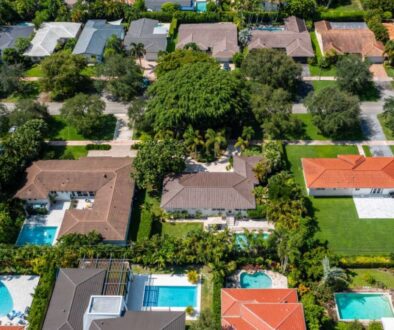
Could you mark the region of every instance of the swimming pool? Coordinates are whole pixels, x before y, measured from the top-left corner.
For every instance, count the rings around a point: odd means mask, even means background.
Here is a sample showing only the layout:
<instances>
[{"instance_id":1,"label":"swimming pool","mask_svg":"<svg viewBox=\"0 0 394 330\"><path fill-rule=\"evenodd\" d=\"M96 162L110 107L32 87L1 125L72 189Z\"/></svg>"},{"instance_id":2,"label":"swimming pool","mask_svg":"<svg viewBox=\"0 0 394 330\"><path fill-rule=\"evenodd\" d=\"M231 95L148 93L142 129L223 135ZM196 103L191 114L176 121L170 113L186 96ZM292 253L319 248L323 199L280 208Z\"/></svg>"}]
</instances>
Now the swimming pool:
<instances>
[{"instance_id":1,"label":"swimming pool","mask_svg":"<svg viewBox=\"0 0 394 330\"><path fill-rule=\"evenodd\" d=\"M13 301L9 291L8 290L4 283L0 281L0 317L6 316L13 308Z\"/></svg>"},{"instance_id":2,"label":"swimming pool","mask_svg":"<svg viewBox=\"0 0 394 330\"><path fill-rule=\"evenodd\" d=\"M54 226L46 226L36 225L24 224L17 240L16 245L24 245L28 244L41 245L52 245L55 238L56 232L58 227Z\"/></svg>"},{"instance_id":3,"label":"swimming pool","mask_svg":"<svg viewBox=\"0 0 394 330\"><path fill-rule=\"evenodd\" d=\"M197 305L197 286L145 286L143 305L145 307L186 307L191 306L196 309Z\"/></svg>"},{"instance_id":4,"label":"swimming pool","mask_svg":"<svg viewBox=\"0 0 394 330\"><path fill-rule=\"evenodd\" d=\"M196 3L196 12L206 12L207 10L207 2L205 1L199 1L197 2Z\"/></svg>"},{"instance_id":5,"label":"swimming pool","mask_svg":"<svg viewBox=\"0 0 394 330\"><path fill-rule=\"evenodd\" d=\"M272 278L263 272L256 272L252 274L248 274L247 272L243 272L240 276L240 284L241 288L271 288L272 286Z\"/></svg>"},{"instance_id":6,"label":"swimming pool","mask_svg":"<svg viewBox=\"0 0 394 330\"><path fill-rule=\"evenodd\" d=\"M340 320L379 320L383 317L394 317L394 315L389 295L382 293L335 293L335 299Z\"/></svg>"},{"instance_id":7,"label":"swimming pool","mask_svg":"<svg viewBox=\"0 0 394 330\"><path fill-rule=\"evenodd\" d=\"M278 31L284 31L284 28L279 26L259 26L261 27L257 27L256 30L265 31L275 32Z\"/></svg>"},{"instance_id":8,"label":"swimming pool","mask_svg":"<svg viewBox=\"0 0 394 330\"><path fill-rule=\"evenodd\" d=\"M245 234L235 234L236 242L236 244L239 248L244 249L247 247L247 238ZM258 237L262 237L264 240L268 239L270 234L267 232L263 232L265 233L256 233L255 236Z\"/></svg>"}]
</instances>

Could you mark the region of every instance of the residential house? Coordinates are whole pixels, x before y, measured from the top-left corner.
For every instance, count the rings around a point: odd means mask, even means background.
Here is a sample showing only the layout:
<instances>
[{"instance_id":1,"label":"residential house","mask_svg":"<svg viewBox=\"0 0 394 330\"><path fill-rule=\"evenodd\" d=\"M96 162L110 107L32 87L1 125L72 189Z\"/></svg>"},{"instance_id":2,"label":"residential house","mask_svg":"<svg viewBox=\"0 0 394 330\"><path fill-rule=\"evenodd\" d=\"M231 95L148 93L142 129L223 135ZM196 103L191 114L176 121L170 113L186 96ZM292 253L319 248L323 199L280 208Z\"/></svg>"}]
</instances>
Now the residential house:
<instances>
[{"instance_id":1,"label":"residential house","mask_svg":"<svg viewBox=\"0 0 394 330\"><path fill-rule=\"evenodd\" d=\"M132 328L148 330L185 330L185 313L166 311L161 312L129 311L127 306L128 296L128 288L131 277L131 272L126 261L113 259L105 260L95 259L88 263L84 262L77 269L64 268L59 270L43 326L42 330L58 330L62 329L77 330L128 330Z\"/></svg>"},{"instance_id":2,"label":"residential house","mask_svg":"<svg viewBox=\"0 0 394 330\"><path fill-rule=\"evenodd\" d=\"M306 326L302 304L298 302L297 289L222 289L221 294L221 321L223 329L248 329L271 330L306 330Z\"/></svg>"},{"instance_id":3,"label":"residential house","mask_svg":"<svg viewBox=\"0 0 394 330\"><path fill-rule=\"evenodd\" d=\"M0 57L3 50L9 48L14 48L16 42L18 38L30 38L34 31L34 26L0 26Z\"/></svg>"},{"instance_id":4,"label":"residential house","mask_svg":"<svg viewBox=\"0 0 394 330\"><path fill-rule=\"evenodd\" d=\"M248 50L265 48L282 49L286 51L287 55L301 62L306 62L307 59L315 56L312 46L309 33L306 27L305 20L292 16L285 19L285 25L280 27L272 27L252 30L250 40L248 44Z\"/></svg>"},{"instance_id":5,"label":"residential house","mask_svg":"<svg viewBox=\"0 0 394 330\"><path fill-rule=\"evenodd\" d=\"M194 1L192 0L145 0L145 7L146 7L148 11L160 11L163 4L168 3L172 3L177 4L180 6L180 10L187 11L193 11L194 9Z\"/></svg>"},{"instance_id":6,"label":"residential house","mask_svg":"<svg viewBox=\"0 0 394 330\"><path fill-rule=\"evenodd\" d=\"M302 164L304 177L308 193L313 196L358 196L362 195L387 196L394 193L394 157L366 157L359 155L340 155L336 158L302 158Z\"/></svg>"},{"instance_id":7,"label":"residential house","mask_svg":"<svg viewBox=\"0 0 394 330\"><path fill-rule=\"evenodd\" d=\"M109 38L115 35L117 38L123 40L124 36L124 29L122 25L120 25L120 21L109 23L105 20L88 20L84 27L82 32L73 51L73 54L83 55L89 60L101 62L103 57L105 47L107 42Z\"/></svg>"},{"instance_id":8,"label":"residential house","mask_svg":"<svg viewBox=\"0 0 394 330\"><path fill-rule=\"evenodd\" d=\"M181 24L178 33L178 40L176 48L180 49L184 48L187 44L194 43L202 50L208 52L220 62L228 62L232 60L233 55L239 51L238 42L237 27L234 23L223 22L221 23L191 24Z\"/></svg>"},{"instance_id":9,"label":"residential house","mask_svg":"<svg viewBox=\"0 0 394 330\"><path fill-rule=\"evenodd\" d=\"M38 60L43 57L50 56L55 50L58 44L66 42L68 39L77 38L80 32L82 25L81 23L59 22L49 22L47 23L43 23L36 33L34 37L31 42L30 46L24 54L24 55L32 58Z\"/></svg>"},{"instance_id":10,"label":"residential house","mask_svg":"<svg viewBox=\"0 0 394 330\"><path fill-rule=\"evenodd\" d=\"M145 59L149 61L156 61L158 57L158 53L162 51L166 51L167 45L167 40L169 28L169 23L161 23L157 20L143 18L131 22L130 27L128 31L124 40L124 44L126 48L126 50L130 51L133 43L137 44L142 43L146 52Z\"/></svg>"},{"instance_id":11,"label":"residential house","mask_svg":"<svg viewBox=\"0 0 394 330\"><path fill-rule=\"evenodd\" d=\"M384 60L384 46L381 42L376 40L374 33L368 29L366 23L358 23L336 22L320 21L315 23L315 33L321 50L325 55L327 52L334 51L339 55L348 54L355 54L359 55L373 63L382 63Z\"/></svg>"},{"instance_id":12,"label":"residential house","mask_svg":"<svg viewBox=\"0 0 394 330\"><path fill-rule=\"evenodd\" d=\"M190 214L195 214L198 212L204 215L214 215L219 213L233 216L237 213L246 214L246 211L256 208L255 198L253 194L253 187L259 183L252 169L262 157L246 157L234 156L233 161L233 172L209 172L185 173L180 175L167 177L164 181L161 202L161 207L168 212L186 211Z\"/></svg>"},{"instance_id":13,"label":"residential house","mask_svg":"<svg viewBox=\"0 0 394 330\"><path fill-rule=\"evenodd\" d=\"M85 208L71 208L65 211L59 231L58 236L74 233L86 234L92 231L96 231L102 235L105 241L117 244L126 244L134 192L134 182L130 176L132 158L90 157L77 160L47 160L34 162L27 170L26 184L17 192L16 197L25 201L27 205L33 207L37 205L46 207L50 209L51 204L62 201L85 200L90 201Z\"/></svg>"}]
</instances>

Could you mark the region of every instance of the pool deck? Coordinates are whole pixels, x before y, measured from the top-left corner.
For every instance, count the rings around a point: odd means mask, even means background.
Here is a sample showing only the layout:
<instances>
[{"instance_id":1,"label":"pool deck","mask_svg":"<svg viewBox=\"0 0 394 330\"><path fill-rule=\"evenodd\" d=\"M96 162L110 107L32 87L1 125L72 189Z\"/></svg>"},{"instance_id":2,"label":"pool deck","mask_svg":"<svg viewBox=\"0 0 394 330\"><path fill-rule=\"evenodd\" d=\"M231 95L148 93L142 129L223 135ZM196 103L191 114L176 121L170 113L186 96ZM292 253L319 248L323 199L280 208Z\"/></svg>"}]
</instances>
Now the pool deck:
<instances>
[{"instance_id":1,"label":"pool deck","mask_svg":"<svg viewBox=\"0 0 394 330\"><path fill-rule=\"evenodd\" d=\"M144 307L143 304L145 290L145 286L197 286L197 305L195 309L196 313L193 317L187 315L186 318L193 321L199 314L201 310L201 283L196 284L191 284L188 280L186 274L152 274L150 275L134 275L134 278L130 285L127 306L128 310L137 311L183 311L186 309L182 307Z\"/></svg>"},{"instance_id":2,"label":"pool deck","mask_svg":"<svg viewBox=\"0 0 394 330\"><path fill-rule=\"evenodd\" d=\"M33 298L33 295L35 288L38 284L39 280L39 276L31 275L1 275L0 280L7 288L13 300L13 310L24 312L26 308L31 306ZM2 325L18 324L19 318L17 318L11 321L6 317L0 317L0 321Z\"/></svg>"}]
</instances>

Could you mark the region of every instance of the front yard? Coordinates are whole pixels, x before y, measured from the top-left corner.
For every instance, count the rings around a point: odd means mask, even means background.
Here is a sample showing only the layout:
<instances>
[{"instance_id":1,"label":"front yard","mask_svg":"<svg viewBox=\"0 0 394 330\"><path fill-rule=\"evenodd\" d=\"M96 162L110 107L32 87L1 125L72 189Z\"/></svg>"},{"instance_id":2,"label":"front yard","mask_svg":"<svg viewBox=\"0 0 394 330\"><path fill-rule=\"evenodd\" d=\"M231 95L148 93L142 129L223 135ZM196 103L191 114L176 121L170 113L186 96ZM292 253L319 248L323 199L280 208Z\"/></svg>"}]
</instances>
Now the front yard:
<instances>
[{"instance_id":1,"label":"front yard","mask_svg":"<svg viewBox=\"0 0 394 330\"><path fill-rule=\"evenodd\" d=\"M321 240L328 241L328 245L334 252L344 255L370 255L387 254L394 251L394 223L393 219L359 219L354 203L352 198L316 198L310 197L320 229L318 236ZM286 146L286 152L290 169L294 174L297 182L305 189L302 169L301 164L301 158L312 157L335 157L339 154L358 154L356 146Z\"/></svg>"},{"instance_id":2,"label":"front yard","mask_svg":"<svg viewBox=\"0 0 394 330\"><path fill-rule=\"evenodd\" d=\"M378 119L383 129L384 133L386 137L386 139L390 140L394 140L394 132L391 131L386 125L385 121L383 117L383 114L379 114L378 117Z\"/></svg>"},{"instance_id":3,"label":"front yard","mask_svg":"<svg viewBox=\"0 0 394 330\"><path fill-rule=\"evenodd\" d=\"M85 146L50 146L46 145L43 149L43 153L41 158L46 159L79 159L79 158L87 156L88 152L88 151Z\"/></svg>"}]
</instances>

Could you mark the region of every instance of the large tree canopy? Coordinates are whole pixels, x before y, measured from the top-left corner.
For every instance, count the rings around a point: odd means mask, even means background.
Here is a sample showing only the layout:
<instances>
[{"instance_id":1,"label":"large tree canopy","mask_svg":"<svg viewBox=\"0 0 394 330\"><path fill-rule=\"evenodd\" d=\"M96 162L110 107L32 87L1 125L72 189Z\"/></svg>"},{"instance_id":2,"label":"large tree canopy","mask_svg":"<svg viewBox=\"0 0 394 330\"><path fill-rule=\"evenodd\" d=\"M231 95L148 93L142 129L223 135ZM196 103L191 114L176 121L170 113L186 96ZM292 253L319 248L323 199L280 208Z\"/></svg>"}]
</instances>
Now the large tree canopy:
<instances>
[{"instance_id":1,"label":"large tree canopy","mask_svg":"<svg viewBox=\"0 0 394 330\"><path fill-rule=\"evenodd\" d=\"M22 86L20 78L22 77L23 73L23 69L21 65L12 65L4 64L0 66L0 96L7 96L13 93L21 90Z\"/></svg>"},{"instance_id":2,"label":"large tree canopy","mask_svg":"<svg viewBox=\"0 0 394 330\"><path fill-rule=\"evenodd\" d=\"M215 59L208 55L207 53L190 49L178 49L173 52L160 56L158 60L158 63L155 69L155 72L158 77L168 72L179 68L186 64L190 64L198 62L208 62L213 64L217 63Z\"/></svg>"},{"instance_id":3,"label":"large tree canopy","mask_svg":"<svg viewBox=\"0 0 394 330\"><path fill-rule=\"evenodd\" d=\"M241 71L248 77L260 83L268 85L275 89L280 88L290 92L294 92L298 81L301 77L302 70L300 65L294 62L294 60L281 51L273 49L252 49L244 60L241 67Z\"/></svg>"},{"instance_id":4,"label":"large tree canopy","mask_svg":"<svg viewBox=\"0 0 394 330\"><path fill-rule=\"evenodd\" d=\"M386 126L393 132L394 132L394 97L389 97L391 98L386 99L384 106L383 118L384 118Z\"/></svg>"},{"instance_id":5,"label":"large tree canopy","mask_svg":"<svg viewBox=\"0 0 394 330\"><path fill-rule=\"evenodd\" d=\"M151 86L148 91L150 98L147 105L147 110L146 114L152 124L155 131L170 130L182 131L190 124L196 129L210 127L217 128L221 128L234 122L240 123L240 114L247 110L247 97L245 93L244 83L242 79L239 79L229 72L222 70L216 65L209 63L197 63L185 65L178 69L167 73L159 78L156 83Z\"/></svg>"},{"instance_id":6,"label":"large tree canopy","mask_svg":"<svg viewBox=\"0 0 394 330\"><path fill-rule=\"evenodd\" d=\"M341 137L358 128L359 124L359 116L360 112L359 101L357 97L341 91L334 87L328 87L310 95L306 98L305 103L306 107L313 117L313 121L322 133L330 137L335 138Z\"/></svg>"},{"instance_id":7,"label":"large tree canopy","mask_svg":"<svg viewBox=\"0 0 394 330\"><path fill-rule=\"evenodd\" d=\"M41 119L45 121L49 118L49 114L46 105L41 104L38 102L31 99L21 99L16 102L14 110L8 114L9 124L12 126L20 126L24 124L28 121L34 119Z\"/></svg>"}]
</instances>

